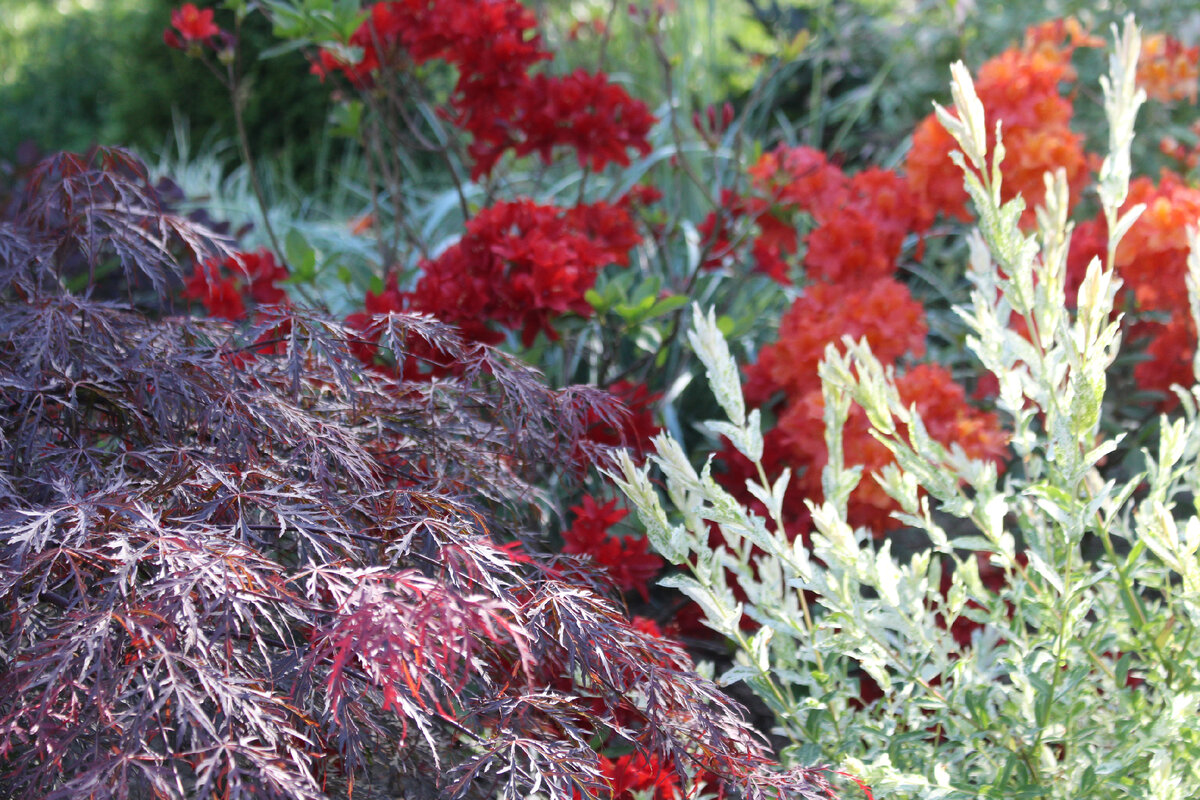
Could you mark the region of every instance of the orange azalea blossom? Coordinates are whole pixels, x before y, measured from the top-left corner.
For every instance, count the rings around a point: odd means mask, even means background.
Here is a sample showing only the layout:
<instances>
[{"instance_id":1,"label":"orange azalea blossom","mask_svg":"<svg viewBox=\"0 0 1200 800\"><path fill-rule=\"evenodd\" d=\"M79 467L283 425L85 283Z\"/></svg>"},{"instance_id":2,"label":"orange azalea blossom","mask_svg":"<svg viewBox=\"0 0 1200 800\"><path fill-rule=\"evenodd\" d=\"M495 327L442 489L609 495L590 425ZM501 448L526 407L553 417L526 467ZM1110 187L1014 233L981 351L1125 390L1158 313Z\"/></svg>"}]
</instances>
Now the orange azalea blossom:
<instances>
[{"instance_id":1,"label":"orange azalea blossom","mask_svg":"<svg viewBox=\"0 0 1200 800\"><path fill-rule=\"evenodd\" d=\"M1200 189L1188 185L1176 174L1164 170L1157 186L1149 178L1141 177L1131 181L1128 198L1123 211L1136 204L1145 204L1145 210L1118 245L1115 256L1115 270L1124 283L1123 292L1139 311L1170 314L1169 322L1143 321L1130 328L1129 339L1133 341L1150 339L1145 352L1149 358L1135 366L1134 374L1140 387L1165 393L1160 410L1170 410L1178 402L1169 389L1173 383L1189 384L1192 380L1192 356L1195 349L1196 335L1190 316L1187 287L1188 229L1200 225ZM1072 301L1092 257L1106 258L1108 242L1104 218L1098 217L1077 225L1068 258L1067 275L1068 301Z\"/></svg>"},{"instance_id":2,"label":"orange azalea blossom","mask_svg":"<svg viewBox=\"0 0 1200 800\"><path fill-rule=\"evenodd\" d=\"M813 284L783 317L778 342L763 348L758 361L747 369L745 395L752 405L775 405L779 424L767 433L764 461L770 475L790 466L797 475L785 500L789 536L801 533L792 523L807 518L792 512L802 507L802 500L821 498L820 475L827 459L824 437L823 400L817 368L827 345L849 335L856 339L866 338L877 358L887 365L924 352L926 328L923 308L903 285L890 278L859 285ZM938 365L919 365L897 377L897 387L905 404L916 404L931 436L948 446L955 442L973 457L1004 463L1007 441L994 416L968 406L963 388L953 382L949 372ZM843 431L846 463L862 465L869 476L893 460L888 449L870 434L865 413L854 407ZM873 479L864 479L852 495L848 511L852 524L866 526L880 535L899 524L890 517L897 506ZM722 455L726 467L723 483L736 493L746 466L731 451Z\"/></svg>"},{"instance_id":3,"label":"orange azalea blossom","mask_svg":"<svg viewBox=\"0 0 1200 800\"><path fill-rule=\"evenodd\" d=\"M747 368L745 392L748 402L759 405L767 403L777 391L783 390L790 399L821 387L817 370L827 344L839 342L845 334L857 339L866 338L877 358L890 365L905 354L921 355L927 330L923 306L912 297L907 287L890 278L855 287L835 284L812 284L782 317L778 341L761 349L757 362Z\"/></svg>"},{"instance_id":4,"label":"orange azalea blossom","mask_svg":"<svg viewBox=\"0 0 1200 800\"><path fill-rule=\"evenodd\" d=\"M955 382L947 369L936 364L921 364L896 377L896 387L905 406L915 406L931 437L947 447L957 444L972 458L992 461L1001 469L1007 457L1007 435L1001 428L995 414L981 411L968 404L962 387ZM848 506L848 520L852 525L868 527L878 538L901 524L890 515L899 508L872 477L894 460L889 450L871 434L865 411L855 404L843 430L843 447L847 466L862 465L864 477L851 496ZM793 456L793 465L803 468L794 484L808 498L822 498L821 473L829 457L824 442L823 399L820 389L814 389L794 403L780 419L779 427Z\"/></svg>"},{"instance_id":5,"label":"orange azalea blossom","mask_svg":"<svg viewBox=\"0 0 1200 800\"><path fill-rule=\"evenodd\" d=\"M1083 136L1072 132L1064 125L1043 128L1017 128L1003 135L1007 155L1003 163L1004 181L1001 194L1011 198L1019 195L1026 199L1027 207L1021 222L1028 224L1034 221L1035 206L1044 200L1044 178L1048 164L1065 169L1068 188L1072 198L1079 198L1090 181L1090 173L1082 146Z\"/></svg>"},{"instance_id":6,"label":"orange azalea blossom","mask_svg":"<svg viewBox=\"0 0 1200 800\"><path fill-rule=\"evenodd\" d=\"M1076 17L1070 17L1051 20L1031 26L1026 30L1024 44L1026 51L1036 51L1045 49L1055 52L1066 52L1069 56L1077 47L1105 48L1107 44L1102 37L1092 35ZM1064 46L1064 39L1069 43Z\"/></svg>"},{"instance_id":7,"label":"orange azalea blossom","mask_svg":"<svg viewBox=\"0 0 1200 800\"><path fill-rule=\"evenodd\" d=\"M1193 104L1197 102L1197 83L1200 78L1200 46L1184 47L1182 42L1162 33L1144 36L1137 71L1137 82L1151 98L1166 103L1186 99Z\"/></svg>"},{"instance_id":8,"label":"orange azalea blossom","mask_svg":"<svg viewBox=\"0 0 1200 800\"><path fill-rule=\"evenodd\" d=\"M1035 26L1028 31L1024 47L1007 50L979 67L975 87L987 115L990 148L994 146L994 122L1000 120L1007 153L1002 198L1006 201L1020 194L1028 205L1021 221L1026 227L1036 223L1034 208L1044 200L1043 173L1060 166L1065 168L1072 199L1076 199L1089 180L1089 170L1080 135L1072 133L1068 127L1073 112L1070 100L1060 94L1060 85L1075 80L1075 71L1068 60L1076 47L1095 46L1100 41L1086 34L1077 21L1070 19ZM970 218L959 168L948 157L957 145L932 114L918 125L906 164L906 174L913 189L918 193L928 214L938 213L965 221Z\"/></svg>"},{"instance_id":9,"label":"orange azalea blossom","mask_svg":"<svg viewBox=\"0 0 1200 800\"><path fill-rule=\"evenodd\" d=\"M1063 126L1070 122L1073 112L1070 102L1059 93L1060 84L1074 81L1075 73L1069 62L1061 53L1053 57L1043 49L1032 52L1021 50L1009 50L986 62L979 69L975 82L976 90L988 116L988 128L993 129L996 118L1002 120L1006 134L1009 129Z\"/></svg>"},{"instance_id":10,"label":"orange azalea blossom","mask_svg":"<svg viewBox=\"0 0 1200 800\"><path fill-rule=\"evenodd\" d=\"M1200 223L1200 189L1187 186L1177 174L1163 171L1157 188L1149 178L1137 178L1131 182L1127 206L1145 202L1147 208L1119 244L1116 255L1116 269L1142 310L1174 311L1188 308L1186 284L1188 244L1187 229Z\"/></svg>"},{"instance_id":11,"label":"orange azalea blossom","mask_svg":"<svg viewBox=\"0 0 1200 800\"><path fill-rule=\"evenodd\" d=\"M806 272L811 280L850 284L890 277L894 271L907 234L924 232L932 220L904 178L889 170L871 168L858 173L847 181L847 201L838 207L819 207L811 211L819 226L806 237L807 252L805 259Z\"/></svg>"},{"instance_id":12,"label":"orange azalea blossom","mask_svg":"<svg viewBox=\"0 0 1200 800\"><path fill-rule=\"evenodd\" d=\"M957 149L957 144L933 113L919 123L914 130L912 144L905 165L905 172L910 184L919 195L925 212L929 214L941 213L946 216L966 223L972 218L967 205L968 198L963 186L962 174L949 158L949 153Z\"/></svg>"},{"instance_id":13,"label":"orange azalea blossom","mask_svg":"<svg viewBox=\"0 0 1200 800\"><path fill-rule=\"evenodd\" d=\"M787 257L796 253L798 245L795 225L791 218L798 212L808 213L817 226L806 236L805 270L809 280L840 283L861 283L892 276L907 235L925 231L933 220L903 177L892 171L870 168L851 176L829 163L825 154L811 147L779 147L763 155L748 171L759 196L745 199L737 211L755 219L762 231L752 248L759 270L786 284L788 277Z\"/></svg>"},{"instance_id":14,"label":"orange azalea blossom","mask_svg":"<svg viewBox=\"0 0 1200 800\"><path fill-rule=\"evenodd\" d=\"M768 196L772 202L811 213L817 210L840 207L850 198L847 177L841 169L829 163L827 156L817 149L805 146L791 147L781 146L772 151L765 153L747 171L751 178L754 188Z\"/></svg>"}]
</instances>

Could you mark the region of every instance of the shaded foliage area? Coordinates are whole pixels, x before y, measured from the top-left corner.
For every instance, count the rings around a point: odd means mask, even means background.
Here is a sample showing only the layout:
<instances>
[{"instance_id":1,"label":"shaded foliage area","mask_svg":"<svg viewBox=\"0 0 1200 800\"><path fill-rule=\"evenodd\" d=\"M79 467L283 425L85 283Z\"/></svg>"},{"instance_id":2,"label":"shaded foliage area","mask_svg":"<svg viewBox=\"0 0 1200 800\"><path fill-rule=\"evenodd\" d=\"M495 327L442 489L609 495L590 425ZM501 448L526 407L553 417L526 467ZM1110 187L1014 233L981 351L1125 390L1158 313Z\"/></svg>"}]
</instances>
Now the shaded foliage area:
<instances>
[{"instance_id":1,"label":"shaded foliage area","mask_svg":"<svg viewBox=\"0 0 1200 800\"><path fill-rule=\"evenodd\" d=\"M0 793L10 797L387 797L608 796L592 740L616 736L678 765L713 771L745 797L832 797L820 770L773 771L765 745L716 686L700 678L679 647L633 627L582 561L538 555L529 527L539 477L578 470L581 457L604 455L585 441L587 420L621 413L609 399L590 389L549 390L535 371L426 317L392 314L375 318L368 338L319 313L284 307L263 309L256 323L240 328L215 320L149 315L127 301L100 298L93 276L107 269L162 295L178 280L177 253L199 259L224 252L218 236L163 211L138 162L119 149L60 156L39 165L0 226ZM416 354L436 365L437 379L405 380L403 368L362 370L352 349L370 342L400 365Z\"/></svg>"},{"instance_id":2,"label":"shaded foliage area","mask_svg":"<svg viewBox=\"0 0 1200 800\"><path fill-rule=\"evenodd\" d=\"M196 140L233 140L235 134L228 93L199 62L180 58L163 45L162 33L178 3L173 0L103 0L64 12L54 9L55 4L30 4L14 0L0 0L0 161L12 160L19 144L31 140L45 151L86 148L98 143L114 143L151 150L162 148L171 136L175 119L187 120ZM322 155L329 101L301 53L290 52L259 61L257 55L275 43L268 23L261 15L251 14L242 26L242 47L255 98L246 108L247 127L256 153L284 161L302 186L311 183L328 153ZM34 21L18 24L25 17Z\"/></svg>"}]
</instances>

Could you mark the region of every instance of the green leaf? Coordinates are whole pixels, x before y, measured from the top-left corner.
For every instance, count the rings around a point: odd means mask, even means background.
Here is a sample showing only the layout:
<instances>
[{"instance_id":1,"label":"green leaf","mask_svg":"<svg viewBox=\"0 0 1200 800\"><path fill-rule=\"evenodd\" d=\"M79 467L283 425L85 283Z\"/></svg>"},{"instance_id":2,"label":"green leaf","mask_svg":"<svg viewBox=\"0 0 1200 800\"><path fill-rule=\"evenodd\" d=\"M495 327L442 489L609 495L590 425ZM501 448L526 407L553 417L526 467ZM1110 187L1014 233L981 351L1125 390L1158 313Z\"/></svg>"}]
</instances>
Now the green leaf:
<instances>
[{"instance_id":1,"label":"green leaf","mask_svg":"<svg viewBox=\"0 0 1200 800\"><path fill-rule=\"evenodd\" d=\"M672 295L659 299L647 312L643 320L650 320L664 315L684 306L688 303L689 298L684 295Z\"/></svg>"},{"instance_id":2,"label":"green leaf","mask_svg":"<svg viewBox=\"0 0 1200 800\"><path fill-rule=\"evenodd\" d=\"M592 307L597 313L603 313L608 309L609 304L606 298L594 289L587 289L584 294L584 298Z\"/></svg>"},{"instance_id":3,"label":"green leaf","mask_svg":"<svg viewBox=\"0 0 1200 800\"><path fill-rule=\"evenodd\" d=\"M330 127L330 133L335 136L353 139L357 139L360 131L363 112L363 103L357 99L334 105L329 115Z\"/></svg>"},{"instance_id":4,"label":"green leaf","mask_svg":"<svg viewBox=\"0 0 1200 800\"><path fill-rule=\"evenodd\" d=\"M1124 653L1118 661L1114 669L1116 682L1117 687L1124 687L1127 682L1129 670L1132 664L1133 657L1131 653Z\"/></svg>"},{"instance_id":5,"label":"green leaf","mask_svg":"<svg viewBox=\"0 0 1200 800\"><path fill-rule=\"evenodd\" d=\"M292 274L288 282L294 284L312 282L316 276L317 254L305 238L297 229L293 228L287 234L284 245L285 254Z\"/></svg>"}]
</instances>

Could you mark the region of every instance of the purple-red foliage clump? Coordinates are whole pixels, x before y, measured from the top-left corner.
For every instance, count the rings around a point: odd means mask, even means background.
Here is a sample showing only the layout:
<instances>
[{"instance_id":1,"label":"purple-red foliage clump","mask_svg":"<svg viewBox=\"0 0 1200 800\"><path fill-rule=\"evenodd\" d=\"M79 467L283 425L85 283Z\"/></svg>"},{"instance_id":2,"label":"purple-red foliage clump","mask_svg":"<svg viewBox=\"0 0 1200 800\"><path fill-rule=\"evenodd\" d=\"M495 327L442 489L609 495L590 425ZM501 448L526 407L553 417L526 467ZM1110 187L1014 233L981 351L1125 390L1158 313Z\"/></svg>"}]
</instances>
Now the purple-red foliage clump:
<instances>
[{"instance_id":1,"label":"purple-red foliage clump","mask_svg":"<svg viewBox=\"0 0 1200 800\"><path fill-rule=\"evenodd\" d=\"M404 370L362 369L354 352L365 334L323 314L285 306L260 306L254 325L163 314L164 297L181 283L178 258L219 259L232 255L217 236L164 211L137 161L119 149L51 158L36 169L0 220L0 796L15 798L296 798L610 796L594 741L619 737L650 759L715 772L740 796L831 797L819 771L772 771L764 743L676 645L635 627L575 560L540 556L528 529L536 481L549 470L571 475L580 439L597 413L612 417L599 392L546 389L536 372L425 317L387 313L370 321L369 342L400 366L414 341L457 367L441 380L404 381Z\"/></svg>"}]
</instances>

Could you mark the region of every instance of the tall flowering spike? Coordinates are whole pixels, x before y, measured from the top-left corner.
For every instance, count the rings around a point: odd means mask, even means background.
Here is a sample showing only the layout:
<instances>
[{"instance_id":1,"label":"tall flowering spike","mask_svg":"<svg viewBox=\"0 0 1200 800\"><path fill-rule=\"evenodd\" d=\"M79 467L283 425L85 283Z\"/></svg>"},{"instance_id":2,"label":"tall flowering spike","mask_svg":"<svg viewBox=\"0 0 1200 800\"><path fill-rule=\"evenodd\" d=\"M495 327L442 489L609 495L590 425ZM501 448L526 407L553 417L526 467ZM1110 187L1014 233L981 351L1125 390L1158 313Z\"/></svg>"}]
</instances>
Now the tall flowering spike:
<instances>
[{"instance_id":1,"label":"tall flowering spike","mask_svg":"<svg viewBox=\"0 0 1200 800\"><path fill-rule=\"evenodd\" d=\"M1189 246L1189 253L1187 262L1188 274L1186 279L1191 317L1196 330L1200 330L1200 234L1194 226L1188 230ZM1193 356L1193 371L1197 382L1200 382L1200 348L1197 348Z\"/></svg>"},{"instance_id":2,"label":"tall flowering spike","mask_svg":"<svg viewBox=\"0 0 1200 800\"><path fill-rule=\"evenodd\" d=\"M746 423L745 408L738 368L730 353L725 339L717 325L714 310L710 309L706 316L697 305L693 305L693 328L688 334L689 341L706 368L708 380L719 403L735 426L742 427Z\"/></svg>"},{"instance_id":3,"label":"tall flowering spike","mask_svg":"<svg viewBox=\"0 0 1200 800\"><path fill-rule=\"evenodd\" d=\"M1116 244L1141 211L1131 209L1118 225L1116 218L1117 211L1124 202L1127 195L1131 173L1130 153L1137 113L1146 97L1145 91L1137 86L1137 65L1141 44L1140 34L1131 14L1125 20L1123 31L1119 32L1116 26L1112 28L1115 45L1109 56L1109 75L1099 78L1105 99L1105 110L1109 125L1109 152L1102 165L1099 176L1098 191L1109 222L1110 238L1110 252L1115 250Z\"/></svg>"},{"instance_id":4,"label":"tall flowering spike","mask_svg":"<svg viewBox=\"0 0 1200 800\"><path fill-rule=\"evenodd\" d=\"M981 171L985 171L985 158L987 147L986 129L983 105L977 94L970 74L962 61L957 61L951 67L952 79L951 88L956 114L952 114L939 104L934 103L935 109L938 119L959 145L963 153L973 166Z\"/></svg>"},{"instance_id":5,"label":"tall flowering spike","mask_svg":"<svg viewBox=\"0 0 1200 800\"><path fill-rule=\"evenodd\" d=\"M1069 192L1064 170L1059 169L1044 175L1045 192L1043 204L1036 209L1042 254L1036 269L1039 293L1046 298L1047 303L1039 303L1035 311L1041 330L1054 330L1064 307L1064 290L1071 229L1068 219L1069 211Z\"/></svg>"},{"instance_id":6,"label":"tall flowering spike","mask_svg":"<svg viewBox=\"0 0 1200 800\"><path fill-rule=\"evenodd\" d=\"M632 502L646 530L646 534L653 548L673 564L682 564L687 557L688 549L685 531L679 526L671 526L655 489L648 476L649 467L640 468L632 461L627 450L621 450L618 459L621 475L606 471L604 472Z\"/></svg>"}]
</instances>

